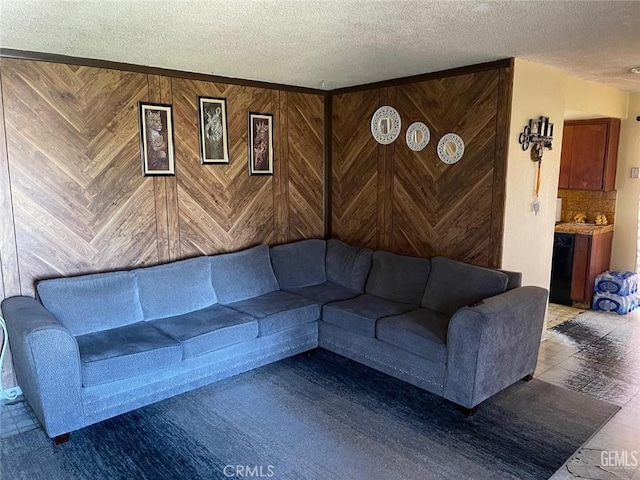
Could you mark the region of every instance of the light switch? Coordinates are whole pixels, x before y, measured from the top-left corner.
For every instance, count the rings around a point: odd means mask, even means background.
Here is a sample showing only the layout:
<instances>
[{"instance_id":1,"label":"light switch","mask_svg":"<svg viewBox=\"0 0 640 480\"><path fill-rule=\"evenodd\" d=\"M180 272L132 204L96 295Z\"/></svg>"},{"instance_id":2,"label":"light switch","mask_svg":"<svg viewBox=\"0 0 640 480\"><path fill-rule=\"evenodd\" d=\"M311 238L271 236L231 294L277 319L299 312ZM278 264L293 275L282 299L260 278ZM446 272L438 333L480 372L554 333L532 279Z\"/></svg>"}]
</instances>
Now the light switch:
<instances>
[{"instance_id":1,"label":"light switch","mask_svg":"<svg viewBox=\"0 0 640 480\"><path fill-rule=\"evenodd\" d=\"M633 178L638 179L640 176L640 167L632 167L631 170L630 174L630 178Z\"/></svg>"}]
</instances>

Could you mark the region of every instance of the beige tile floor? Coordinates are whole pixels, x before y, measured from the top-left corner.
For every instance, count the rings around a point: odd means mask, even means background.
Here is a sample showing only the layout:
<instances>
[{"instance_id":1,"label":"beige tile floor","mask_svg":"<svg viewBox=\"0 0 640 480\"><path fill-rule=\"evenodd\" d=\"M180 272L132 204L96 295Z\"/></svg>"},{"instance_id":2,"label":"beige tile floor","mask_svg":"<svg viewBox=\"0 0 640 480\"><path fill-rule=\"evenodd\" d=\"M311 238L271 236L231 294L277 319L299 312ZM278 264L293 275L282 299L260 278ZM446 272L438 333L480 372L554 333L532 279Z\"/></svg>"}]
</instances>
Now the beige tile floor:
<instances>
[{"instance_id":1,"label":"beige tile floor","mask_svg":"<svg viewBox=\"0 0 640 480\"><path fill-rule=\"evenodd\" d=\"M578 315L582 314L587 312L587 311L563 305L554 304L550 304L547 314L547 329L551 329L558 325L574 318Z\"/></svg>"},{"instance_id":2,"label":"beige tile floor","mask_svg":"<svg viewBox=\"0 0 640 480\"><path fill-rule=\"evenodd\" d=\"M621 406L621 410L574 455L551 479L558 480L579 478L588 479L625 479L640 480L640 393L640 309L623 316L607 313L574 309L562 306L550 305L546 338L541 345L536 377L542 380L604 400ZM580 314L571 320L560 323L561 319L572 314Z\"/></svg>"},{"instance_id":3,"label":"beige tile floor","mask_svg":"<svg viewBox=\"0 0 640 480\"><path fill-rule=\"evenodd\" d=\"M0 438L3 438L32 430L41 426L29 404L26 401L22 395L17 398L0 403Z\"/></svg>"}]
</instances>

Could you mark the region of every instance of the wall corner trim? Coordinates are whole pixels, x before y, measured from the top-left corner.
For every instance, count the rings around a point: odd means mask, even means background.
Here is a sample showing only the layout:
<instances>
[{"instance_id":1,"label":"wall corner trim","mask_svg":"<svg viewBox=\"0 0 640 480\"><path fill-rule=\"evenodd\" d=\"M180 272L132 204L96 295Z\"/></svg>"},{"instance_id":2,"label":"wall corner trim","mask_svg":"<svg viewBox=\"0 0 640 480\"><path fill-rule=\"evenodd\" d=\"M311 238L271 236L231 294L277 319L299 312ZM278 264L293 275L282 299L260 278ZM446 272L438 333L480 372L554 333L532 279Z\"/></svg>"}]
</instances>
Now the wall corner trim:
<instances>
[{"instance_id":1,"label":"wall corner trim","mask_svg":"<svg viewBox=\"0 0 640 480\"><path fill-rule=\"evenodd\" d=\"M324 139L323 144L324 148L323 193L324 238L329 239L332 235L332 136L333 94L327 91L324 95Z\"/></svg>"}]
</instances>

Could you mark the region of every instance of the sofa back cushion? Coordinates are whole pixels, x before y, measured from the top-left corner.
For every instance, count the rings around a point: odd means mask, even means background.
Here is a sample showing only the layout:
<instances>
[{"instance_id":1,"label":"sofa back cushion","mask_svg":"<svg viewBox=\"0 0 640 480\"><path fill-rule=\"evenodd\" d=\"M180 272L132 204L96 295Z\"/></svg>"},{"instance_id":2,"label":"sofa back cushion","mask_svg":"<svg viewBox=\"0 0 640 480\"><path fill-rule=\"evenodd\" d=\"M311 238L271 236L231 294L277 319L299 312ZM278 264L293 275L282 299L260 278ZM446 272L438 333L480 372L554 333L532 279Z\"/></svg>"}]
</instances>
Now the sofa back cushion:
<instances>
[{"instance_id":1,"label":"sofa back cushion","mask_svg":"<svg viewBox=\"0 0 640 480\"><path fill-rule=\"evenodd\" d=\"M205 308L218 302L212 285L211 272L211 263L209 257L202 256L196 258L150 267L135 270L138 280L139 295L145 320L150 320L180 315Z\"/></svg>"},{"instance_id":2,"label":"sofa back cushion","mask_svg":"<svg viewBox=\"0 0 640 480\"><path fill-rule=\"evenodd\" d=\"M371 269L372 257L373 252L372 249L350 246L339 240L331 239L327 241L326 262L326 270L327 280L347 288L361 292L364 292L365 284Z\"/></svg>"},{"instance_id":3,"label":"sofa back cushion","mask_svg":"<svg viewBox=\"0 0 640 480\"><path fill-rule=\"evenodd\" d=\"M470 304L505 292L509 278L505 273L499 271L468 264L443 257L434 257L431 261L431 271L421 304L422 306L451 316L459 309Z\"/></svg>"},{"instance_id":4,"label":"sofa back cushion","mask_svg":"<svg viewBox=\"0 0 640 480\"><path fill-rule=\"evenodd\" d=\"M131 272L111 272L66 278L62 278L42 281L37 284L38 295L45 308L57 318L73 335L77 336L131 324L143 320L143 314L139 298L136 276Z\"/></svg>"},{"instance_id":5,"label":"sofa back cushion","mask_svg":"<svg viewBox=\"0 0 640 480\"><path fill-rule=\"evenodd\" d=\"M518 287L522 286L522 273L513 271L503 270L498 269L499 271L507 275L508 279L506 290L507 291L511 290Z\"/></svg>"},{"instance_id":6,"label":"sofa back cushion","mask_svg":"<svg viewBox=\"0 0 640 480\"><path fill-rule=\"evenodd\" d=\"M213 287L220 303L227 304L262 295L280 289L272 267L269 255L269 247L265 245L260 245L247 250L210 257L212 272Z\"/></svg>"},{"instance_id":7,"label":"sofa back cushion","mask_svg":"<svg viewBox=\"0 0 640 480\"><path fill-rule=\"evenodd\" d=\"M366 286L366 292L389 300L419 305L423 296L430 272L430 260L424 258L407 256L381 251L373 252L371 271Z\"/></svg>"},{"instance_id":8,"label":"sofa back cushion","mask_svg":"<svg viewBox=\"0 0 640 480\"><path fill-rule=\"evenodd\" d=\"M271 261L280 289L299 288L323 283L327 280L325 268L326 241L317 239L309 239L270 248Z\"/></svg>"}]
</instances>

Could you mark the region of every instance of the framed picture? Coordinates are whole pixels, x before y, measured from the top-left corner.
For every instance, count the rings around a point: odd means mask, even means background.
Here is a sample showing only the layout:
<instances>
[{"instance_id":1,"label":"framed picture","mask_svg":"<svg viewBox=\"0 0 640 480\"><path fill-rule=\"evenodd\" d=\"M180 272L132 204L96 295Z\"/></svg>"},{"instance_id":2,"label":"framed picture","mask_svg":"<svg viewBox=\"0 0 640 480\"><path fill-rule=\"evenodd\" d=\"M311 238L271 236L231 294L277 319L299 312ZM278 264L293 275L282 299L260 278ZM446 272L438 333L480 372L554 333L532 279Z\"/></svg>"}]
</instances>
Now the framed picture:
<instances>
[{"instance_id":1,"label":"framed picture","mask_svg":"<svg viewBox=\"0 0 640 480\"><path fill-rule=\"evenodd\" d=\"M249 151L249 171L250 175L273 175L273 115L249 112L248 117L248 121L249 139L248 143Z\"/></svg>"},{"instance_id":2,"label":"framed picture","mask_svg":"<svg viewBox=\"0 0 640 480\"><path fill-rule=\"evenodd\" d=\"M226 99L198 96L199 122L200 154L201 164L229 164L229 155L227 125Z\"/></svg>"},{"instance_id":3,"label":"framed picture","mask_svg":"<svg viewBox=\"0 0 640 480\"><path fill-rule=\"evenodd\" d=\"M174 153L172 107L166 104L139 102L140 131L142 168L144 176L175 175L175 160Z\"/></svg>"}]
</instances>

